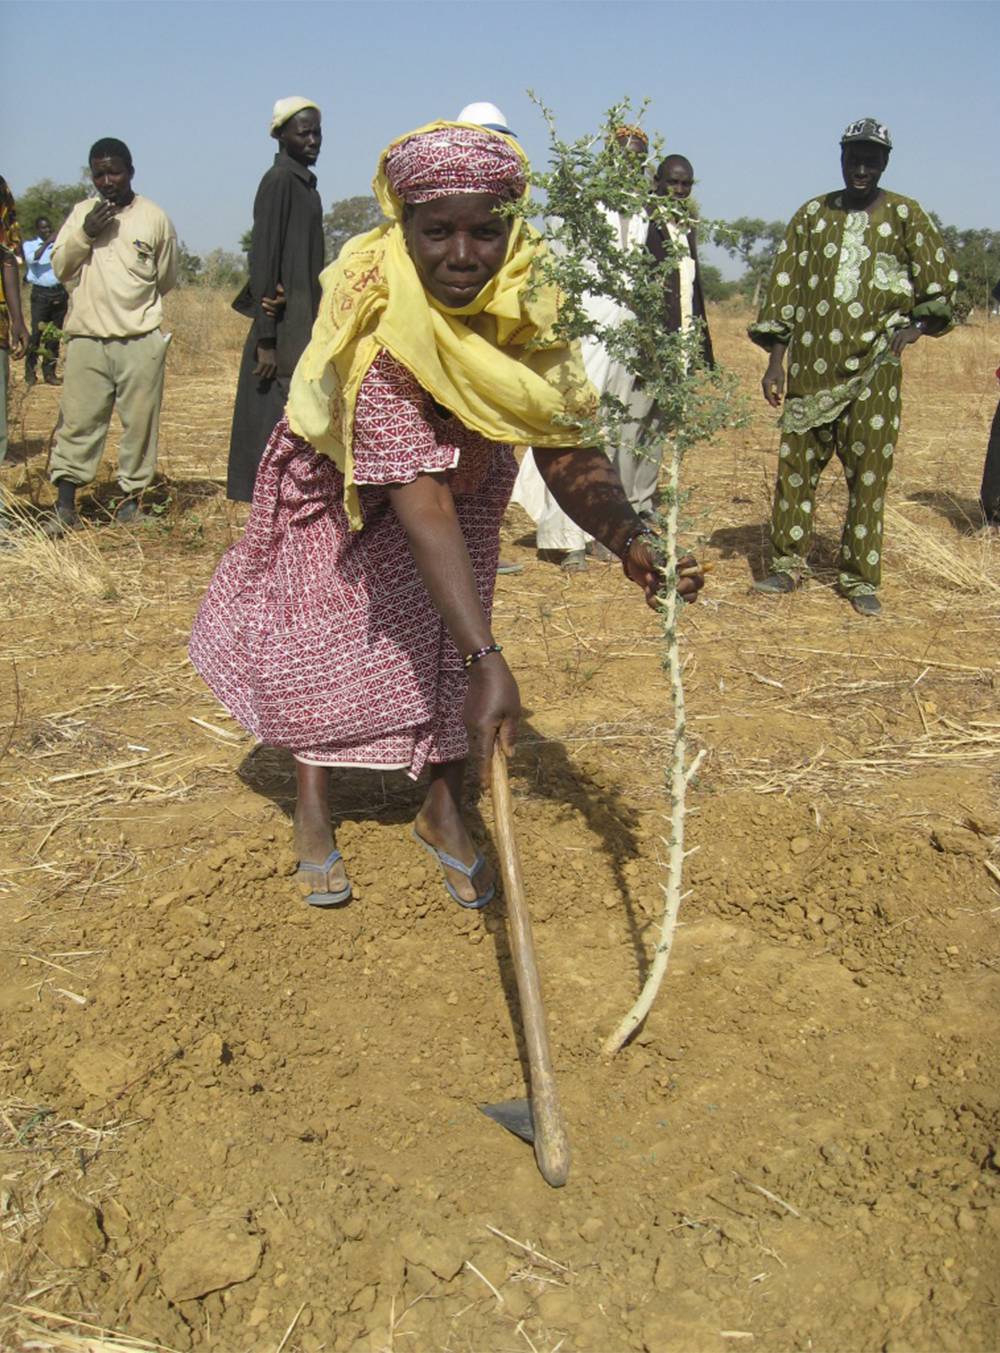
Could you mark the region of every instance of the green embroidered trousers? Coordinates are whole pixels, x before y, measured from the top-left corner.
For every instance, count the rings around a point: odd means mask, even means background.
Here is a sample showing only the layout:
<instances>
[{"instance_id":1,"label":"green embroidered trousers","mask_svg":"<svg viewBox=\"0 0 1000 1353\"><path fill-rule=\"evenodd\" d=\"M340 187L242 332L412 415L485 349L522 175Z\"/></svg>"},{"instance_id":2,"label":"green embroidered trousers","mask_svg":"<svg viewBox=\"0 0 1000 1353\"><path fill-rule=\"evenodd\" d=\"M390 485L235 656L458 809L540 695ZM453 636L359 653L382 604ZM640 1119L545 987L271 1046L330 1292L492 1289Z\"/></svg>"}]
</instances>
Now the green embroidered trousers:
<instances>
[{"instance_id":1,"label":"green embroidered trousers","mask_svg":"<svg viewBox=\"0 0 1000 1353\"><path fill-rule=\"evenodd\" d=\"M834 453L842 463L849 493L849 505L841 543L838 584L845 595L875 592L881 579L884 502L901 416L901 367L897 359L884 362L875 372L869 385L831 422L800 433L783 432L771 524L772 570L798 575L809 570L806 561L811 539L815 496L820 476Z\"/></svg>"}]
</instances>

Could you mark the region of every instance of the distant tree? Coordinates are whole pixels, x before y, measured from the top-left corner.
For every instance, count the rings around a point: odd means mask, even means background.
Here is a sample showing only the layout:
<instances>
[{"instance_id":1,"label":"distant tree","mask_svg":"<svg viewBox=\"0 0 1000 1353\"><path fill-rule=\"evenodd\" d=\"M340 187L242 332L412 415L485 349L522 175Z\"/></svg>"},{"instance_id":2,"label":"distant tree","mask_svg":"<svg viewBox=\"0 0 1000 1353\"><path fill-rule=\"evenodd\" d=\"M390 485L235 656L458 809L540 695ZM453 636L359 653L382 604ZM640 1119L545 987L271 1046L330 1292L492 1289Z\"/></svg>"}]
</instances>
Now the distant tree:
<instances>
[{"instance_id":1,"label":"distant tree","mask_svg":"<svg viewBox=\"0 0 1000 1353\"><path fill-rule=\"evenodd\" d=\"M216 247L204 256L197 281L201 285L212 288L236 290L243 286L247 276L246 259L244 255Z\"/></svg>"},{"instance_id":2,"label":"distant tree","mask_svg":"<svg viewBox=\"0 0 1000 1353\"><path fill-rule=\"evenodd\" d=\"M202 267L202 261L200 257L192 253L182 241L178 241L178 285L190 285L199 281Z\"/></svg>"},{"instance_id":3,"label":"distant tree","mask_svg":"<svg viewBox=\"0 0 1000 1353\"><path fill-rule=\"evenodd\" d=\"M382 212L375 198L369 194L335 201L323 219L323 223L326 258L328 262L336 259L347 240L372 229L383 220Z\"/></svg>"},{"instance_id":4,"label":"distant tree","mask_svg":"<svg viewBox=\"0 0 1000 1353\"><path fill-rule=\"evenodd\" d=\"M727 280L723 278L721 271L717 266L709 264L702 264L700 270L703 289L706 300L713 302L721 302L729 299L741 290L741 282L734 280Z\"/></svg>"},{"instance_id":5,"label":"distant tree","mask_svg":"<svg viewBox=\"0 0 1000 1353\"><path fill-rule=\"evenodd\" d=\"M32 185L19 196L16 203L19 222L26 238L34 229L36 220L41 216L47 216L54 227L58 229L65 220L73 206L87 197L91 185L83 181L73 184L58 184L51 179L45 178Z\"/></svg>"},{"instance_id":6,"label":"distant tree","mask_svg":"<svg viewBox=\"0 0 1000 1353\"><path fill-rule=\"evenodd\" d=\"M753 306L757 305L761 291L768 278L778 246L785 234L785 223L781 221L767 222L759 218L738 218L733 221L721 224L715 233L716 240L732 257L741 259L746 270L741 280L741 288L749 297Z\"/></svg>"},{"instance_id":7,"label":"distant tree","mask_svg":"<svg viewBox=\"0 0 1000 1353\"><path fill-rule=\"evenodd\" d=\"M991 299L994 288L1000 280L1000 232L988 229L963 229L953 226L945 226L934 212L930 214L941 230L946 248L950 251L959 274L957 291L956 310L959 320L965 320L973 310L981 310L988 315L991 310Z\"/></svg>"},{"instance_id":8,"label":"distant tree","mask_svg":"<svg viewBox=\"0 0 1000 1353\"><path fill-rule=\"evenodd\" d=\"M252 239L252 227L246 230L241 236L240 241L240 248L244 255L249 255Z\"/></svg>"}]
</instances>

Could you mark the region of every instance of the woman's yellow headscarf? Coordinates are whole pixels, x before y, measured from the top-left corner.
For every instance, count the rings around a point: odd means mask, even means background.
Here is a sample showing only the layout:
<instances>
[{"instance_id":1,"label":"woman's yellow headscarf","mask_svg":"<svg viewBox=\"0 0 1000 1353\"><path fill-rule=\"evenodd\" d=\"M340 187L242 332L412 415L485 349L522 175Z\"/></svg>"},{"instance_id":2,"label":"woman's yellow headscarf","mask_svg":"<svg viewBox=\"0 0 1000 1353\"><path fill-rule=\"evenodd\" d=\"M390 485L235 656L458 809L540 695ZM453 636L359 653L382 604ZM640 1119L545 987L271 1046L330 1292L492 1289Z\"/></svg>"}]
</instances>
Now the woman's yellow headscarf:
<instances>
[{"instance_id":1,"label":"woman's yellow headscarf","mask_svg":"<svg viewBox=\"0 0 1000 1353\"><path fill-rule=\"evenodd\" d=\"M334 461L345 477L345 506L353 529L363 525L353 475L353 413L361 383L379 352L385 350L406 367L434 400L487 439L546 447L574 446L578 441L580 425L595 414L596 396L585 375L577 344L555 339L552 333L559 297L553 285L532 284L533 264L545 246L535 230L518 218L512 221L505 260L499 271L469 305L457 310L443 306L425 291L406 246L402 226L403 202L391 186L385 165L392 153L413 139L448 128L470 129L470 124L435 122L393 142L382 155L373 188L389 221L346 244L337 260L321 274L322 296L311 339L292 377L287 413L292 430ZM475 132L516 150L527 176L527 159L514 139L476 126ZM454 191L479 191L456 186Z\"/></svg>"}]
</instances>

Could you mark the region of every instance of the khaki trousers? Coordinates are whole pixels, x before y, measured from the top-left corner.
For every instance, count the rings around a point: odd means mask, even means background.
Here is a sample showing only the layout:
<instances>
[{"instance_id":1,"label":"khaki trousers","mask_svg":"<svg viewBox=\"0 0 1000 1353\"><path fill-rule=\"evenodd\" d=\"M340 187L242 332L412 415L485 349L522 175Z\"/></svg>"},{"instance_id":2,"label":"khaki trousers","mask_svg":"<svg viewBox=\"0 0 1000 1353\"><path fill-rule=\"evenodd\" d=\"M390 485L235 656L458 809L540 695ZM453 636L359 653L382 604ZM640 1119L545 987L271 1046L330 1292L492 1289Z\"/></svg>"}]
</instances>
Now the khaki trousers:
<instances>
[{"instance_id":1,"label":"khaki trousers","mask_svg":"<svg viewBox=\"0 0 1000 1353\"><path fill-rule=\"evenodd\" d=\"M73 336L67 342L59 426L51 460L51 480L66 480L81 487L95 478L104 449L113 407L117 407L123 430L118 453L118 481L125 494L137 494L152 482L156 467L159 420L167 347L159 330L135 338L107 339Z\"/></svg>"}]
</instances>

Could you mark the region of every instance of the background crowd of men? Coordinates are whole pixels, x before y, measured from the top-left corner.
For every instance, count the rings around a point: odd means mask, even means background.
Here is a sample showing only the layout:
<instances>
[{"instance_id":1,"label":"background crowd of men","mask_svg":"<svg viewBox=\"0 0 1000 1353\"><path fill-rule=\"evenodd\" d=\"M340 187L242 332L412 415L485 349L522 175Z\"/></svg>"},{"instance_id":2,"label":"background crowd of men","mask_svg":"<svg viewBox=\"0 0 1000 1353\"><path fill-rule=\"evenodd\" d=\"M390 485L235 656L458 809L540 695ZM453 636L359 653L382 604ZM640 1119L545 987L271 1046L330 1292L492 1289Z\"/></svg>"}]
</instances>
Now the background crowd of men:
<instances>
[{"instance_id":1,"label":"background crowd of men","mask_svg":"<svg viewBox=\"0 0 1000 1353\"><path fill-rule=\"evenodd\" d=\"M860 614L877 615L885 491L900 423L900 359L907 345L950 329L956 275L934 224L915 201L887 191L880 184L893 145L887 127L866 117L847 126L840 143L843 187L805 203L788 225L750 338L769 352L762 388L765 400L781 412L779 466L771 523L771 572L754 586L765 595L792 592L807 572L814 494L822 469L837 454L850 487L838 587ZM64 385L50 471L58 499L45 529L55 536L77 525L76 493L96 477L115 406L122 424L115 519L124 524L142 520L142 497L156 473L159 416L169 335L162 331L162 297L177 283L177 233L163 209L133 190L134 163L125 142L103 137L90 148L89 169L96 197L77 204L61 227L41 214L23 240L9 186L0 178L0 463L7 452L7 390L10 358L25 358L24 382ZM232 305L251 321L240 367L230 443L226 493L236 502L252 499L256 470L272 430L282 415L292 372L308 341L319 303L324 253L321 200L314 171L322 143L321 110L312 100L296 96L277 100L268 129L278 149L255 194L247 283ZM671 331L697 331L702 365L714 365L695 234L685 208L695 179L690 159L673 152L655 168L652 192L678 204L678 225L607 211L622 248L637 247L671 261L660 320ZM658 413L624 368L596 343L584 343L585 365L598 393L612 393L629 412L613 457L635 510L653 512L659 463L632 451ZM536 521L538 552L575 572L601 551L550 502L528 452L513 496ZM987 524L1000 527L1000 407L987 451L980 503ZM515 136L499 107L470 104L457 117ZM649 143L642 129L625 127L618 136L619 148L646 161ZM614 323L605 298L595 297L601 324ZM30 326L22 304L21 265L30 293ZM65 342L64 376L56 374L61 340Z\"/></svg>"}]
</instances>

